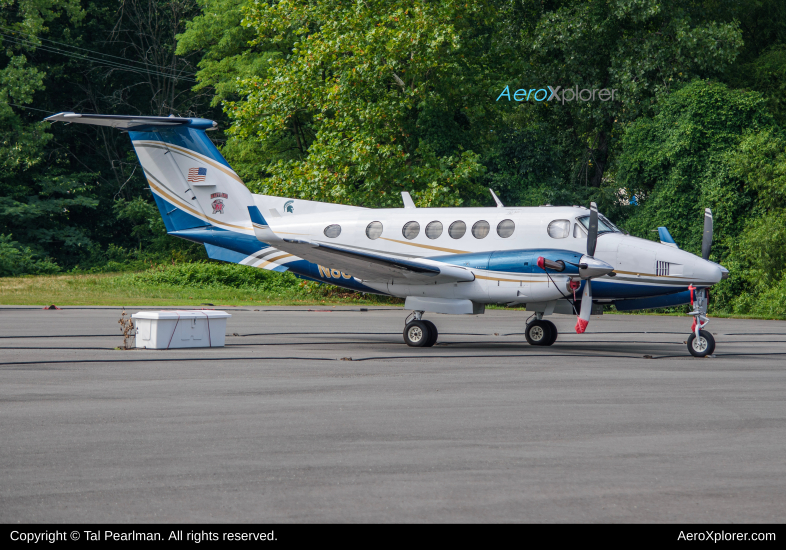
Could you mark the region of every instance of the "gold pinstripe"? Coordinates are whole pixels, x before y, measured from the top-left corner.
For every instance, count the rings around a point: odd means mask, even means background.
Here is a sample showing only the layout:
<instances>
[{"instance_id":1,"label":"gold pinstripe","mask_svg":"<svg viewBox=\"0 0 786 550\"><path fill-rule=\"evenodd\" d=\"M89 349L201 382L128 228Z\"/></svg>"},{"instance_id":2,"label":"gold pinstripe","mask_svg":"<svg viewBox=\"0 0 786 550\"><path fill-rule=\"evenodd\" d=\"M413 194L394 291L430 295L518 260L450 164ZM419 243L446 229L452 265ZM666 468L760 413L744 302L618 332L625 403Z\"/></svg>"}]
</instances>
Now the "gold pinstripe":
<instances>
[{"instance_id":1,"label":"gold pinstripe","mask_svg":"<svg viewBox=\"0 0 786 550\"><path fill-rule=\"evenodd\" d=\"M221 171L242 184L244 183L235 172L217 162L191 150L174 145L158 141L135 141L133 146L137 147L156 148L174 151L184 156L190 157L195 160L204 162Z\"/></svg>"},{"instance_id":2,"label":"gold pinstripe","mask_svg":"<svg viewBox=\"0 0 786 550\"><path fill-rule=\"evenodd\" d=\"M179 197L176 197L166 191L162 184L148 173L148 182L153 190L180 208L194 214L198 218L214 223L215 225L244 230L248 230L253 229L248 226L240 226L223 222L199 212L183 202Z\"/></svg>"},{"instance_id":3,"label":"gold pinstripe","mask_svg":"<svg viewBox=\"0 0 786 550\"><path fill-rule=\"evenodd\" d=\"M528 280L510 279L494 277L478 275L476 272L474 276L478 279L507 282L523 282L534 283L547 282L544 280Z\"/></svg>"},{"instance_id":4,"label":"gold pinstripe","mask_svg":"<svg viewBox=\"0 0 786 550\"><path fill-rule=\"evenodd\" d=\"M294 255L292 254L286 254L270 260L266 261L265 261L254 267L260 268L264 268L269 265L276 263L285 258L290 257L294 257Z\"/></svg>"},{"instance_id":5,"label":"gold pinstripe","mask_svg":"<svg viewBox=\"0 0 786 550\"><path fill-rule=\"evenodd\" d=\"M452 249L422 244L381 237L379 239L402 244L422 248L452 253L457 254L466 254L471 252L465 251Z\"/></svg>"}]
</instances>

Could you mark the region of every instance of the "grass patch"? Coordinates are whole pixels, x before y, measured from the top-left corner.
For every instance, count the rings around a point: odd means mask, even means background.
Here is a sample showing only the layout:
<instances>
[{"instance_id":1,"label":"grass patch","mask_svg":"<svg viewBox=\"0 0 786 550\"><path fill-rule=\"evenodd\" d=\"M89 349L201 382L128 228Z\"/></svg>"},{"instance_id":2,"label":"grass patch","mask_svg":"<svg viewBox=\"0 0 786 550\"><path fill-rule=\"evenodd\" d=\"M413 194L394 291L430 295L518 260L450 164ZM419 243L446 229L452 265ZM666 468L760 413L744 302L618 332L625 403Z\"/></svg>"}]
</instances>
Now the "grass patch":
<instances>
[{"instance_id":1,"label":"grass patch","mask_svg":"<svg viewBox=\"0 0 786 550\"><path fill-rule=\"evenodd\" d=\"M11 277L0 278L0 305L45 305L52 304L68 306L89 305L124 306L197 306L210 303L218 306L269 305L401 305L404 300L348 291L338 287L301 280L290 273L276 273L238 265L207 262L196 262L167 266L157 266L150 270L136 273L75 274Z\"/></svg>"}]
</instances>

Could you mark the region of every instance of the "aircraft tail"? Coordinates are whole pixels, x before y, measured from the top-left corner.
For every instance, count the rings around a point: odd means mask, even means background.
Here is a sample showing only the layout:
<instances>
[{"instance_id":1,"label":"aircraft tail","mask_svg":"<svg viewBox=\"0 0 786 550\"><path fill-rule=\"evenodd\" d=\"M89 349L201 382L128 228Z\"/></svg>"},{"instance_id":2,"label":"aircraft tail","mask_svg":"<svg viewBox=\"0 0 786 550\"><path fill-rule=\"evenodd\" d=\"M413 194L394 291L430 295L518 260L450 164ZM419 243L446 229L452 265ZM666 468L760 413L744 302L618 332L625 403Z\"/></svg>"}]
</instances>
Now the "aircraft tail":
<instances>
[{"instance_id":1,"label":"aircraft tail","mask_svg":"<svg viewBox=\"0 0 786 550\"><path fill-rule=\"evenodd\" d=\"M215 129L216 123L207 119L168 117L141 117L114 115L60 113L45 120L108 126L128 132L168 232L176 235L180 232L209 227L254 236L253 229L247 207L254 205L254 197L208 137L205 131Z\"/></svg>"}]
</instances>

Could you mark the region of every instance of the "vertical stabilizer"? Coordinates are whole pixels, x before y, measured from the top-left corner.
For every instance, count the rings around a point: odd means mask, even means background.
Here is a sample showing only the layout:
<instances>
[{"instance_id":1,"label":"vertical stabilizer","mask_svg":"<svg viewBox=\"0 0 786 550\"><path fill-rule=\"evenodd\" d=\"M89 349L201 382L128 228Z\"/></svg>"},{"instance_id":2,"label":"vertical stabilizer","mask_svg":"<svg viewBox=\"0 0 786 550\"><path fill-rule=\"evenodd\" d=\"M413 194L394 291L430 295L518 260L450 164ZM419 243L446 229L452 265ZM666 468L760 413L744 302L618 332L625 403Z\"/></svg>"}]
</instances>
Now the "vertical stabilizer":
<instances>
[{"instance_id":1,"label":"vertical stabilizer","mask_svg":"<svg viewBox=\"0 0 786 550\"><path fill-rule=\"evenodd\" d=\"M138 157L158 202L162 200L171 203L173 207L201 220L201 226L208 225L230 231L253 235L253 228L246 208L253 203L252 195L201 128L181 127L129 132ZM187 229L179 225L182 215L172 218L172 213L162 213L165 218L169 217L175 230Z\"/></svg>"}]
</instances>

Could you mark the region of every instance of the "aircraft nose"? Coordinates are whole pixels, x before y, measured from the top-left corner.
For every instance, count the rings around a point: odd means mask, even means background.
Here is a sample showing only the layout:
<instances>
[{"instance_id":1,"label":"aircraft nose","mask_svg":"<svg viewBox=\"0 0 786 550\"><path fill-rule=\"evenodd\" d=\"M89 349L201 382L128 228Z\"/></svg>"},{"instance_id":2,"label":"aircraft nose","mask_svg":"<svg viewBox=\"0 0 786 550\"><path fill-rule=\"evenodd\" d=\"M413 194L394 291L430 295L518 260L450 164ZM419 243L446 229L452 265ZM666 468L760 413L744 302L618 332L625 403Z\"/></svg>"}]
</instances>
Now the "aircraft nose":
<instances>
[{"instance_id":1,"label":"aircraft nose","mask_svg":"<svg viewBox=\"0 0 786 550\"><path fill-rule=\"evenodd\" d=\"M712 262L698 258L694 263L693 270L694 271L693 275L699 285L713 285L719 282L723 277L723 272L721 266Z\"/></svg>"}]
</instances>

